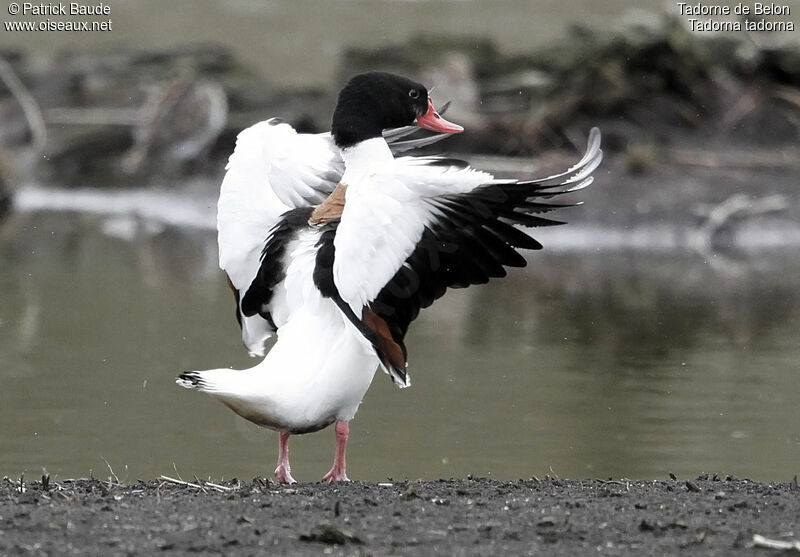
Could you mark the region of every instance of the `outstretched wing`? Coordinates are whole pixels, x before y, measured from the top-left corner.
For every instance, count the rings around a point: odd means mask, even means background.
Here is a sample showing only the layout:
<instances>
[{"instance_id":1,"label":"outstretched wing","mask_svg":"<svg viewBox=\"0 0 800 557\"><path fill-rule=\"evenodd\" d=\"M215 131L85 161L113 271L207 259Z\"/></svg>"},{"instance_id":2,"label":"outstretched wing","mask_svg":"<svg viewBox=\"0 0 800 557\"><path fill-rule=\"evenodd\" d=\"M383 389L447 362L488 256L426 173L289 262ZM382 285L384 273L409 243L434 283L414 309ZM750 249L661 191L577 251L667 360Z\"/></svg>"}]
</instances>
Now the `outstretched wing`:
<instances>
[{"instance_id":1,"label":"outstretched wing","mask_svg":"<svg viewBox=\"0 0 800 557\"><path fill-rule=\"evenodd\" d=\"M264 248L283 214L290 210L315 206L325 200L339 182L344 170L344 164L330 134L299 134L289 125L275 118L255 124L238 134L235 150L229 159L221 187L217 215L219 256L220 267L226 272L236 299L236 314L241 326L244 343L252 355L263 355L265 341L276 328L276 324L258 315L248 316L242 313L241 302L265 259L268 265L277 265L278 261L269 261L273 254ZM410 135L420 129L414 126L386 131L387 141L396 153L436 142L447 134L437 134L408 139Z\"/></svg>"},{"instance_id":2,"label":"outstretched wing","mask_svg":"<svg viewBox=\"0 0 800 557\"><path fill-rule=\"evenodd\" d=\"M275 329L274 324L258 315L247 317L241 313L240 301L258 271L265 241L270 231L278 222L282 214L291 209L313 205L324 200L337 183L344 169L340 156L328 137L321 135L298 134L292 127L273 118L256 124L239 133L234 152L230 157L221 187L217 215L219 256L220 267L226 272L237 301L236 315L241 325L244 343L252 355L264 355L263 343Z\"/></svg>"},{"instance_id":3,"label":"outstretched wing","mask_svg":"<svg viewBox=\"0 0 800 557\"><path fill-rule=\"evenodd\" d=\"M390 177L377 176L362 190L349 187L344 211L332 242L335 254L331 272L335 290L331 295L350 318L374 345L384 367L398 385L407 386L405 334L421 309L429 306L448 289L485 283L491 278L506 276L506 267L522 267L527 262L517 250L542 248L541 244L517 227L536 227L562 223L542 216L545 212L572 205L548 202L550 198L583 189L592 182L591 174L602 161L599 130L591 129L586 154L578 163L563 173L532 181L494 180L489 176L448 161L444 167L416 164Z\"/></svg>"}]
</instances>

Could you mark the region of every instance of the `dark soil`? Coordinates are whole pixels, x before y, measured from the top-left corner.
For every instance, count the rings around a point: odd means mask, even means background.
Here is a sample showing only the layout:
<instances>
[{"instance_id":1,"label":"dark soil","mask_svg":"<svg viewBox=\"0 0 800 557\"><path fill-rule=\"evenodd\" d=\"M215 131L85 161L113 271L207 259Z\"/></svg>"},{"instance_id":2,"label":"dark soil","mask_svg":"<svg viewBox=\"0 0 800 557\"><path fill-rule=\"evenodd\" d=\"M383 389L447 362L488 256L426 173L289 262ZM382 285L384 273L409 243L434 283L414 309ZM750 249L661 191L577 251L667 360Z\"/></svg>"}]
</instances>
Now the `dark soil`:
<instances>
[{"instance_id":1,"label":"dark soil","mask_svg":"<svg viewBox=\"0 0 800 557\"><path fill-rule=\"evenodd\" d=\"M219 554L370 555L523 555L534 554L559 555L753 555L754 534L785 543L799 536L800 492L796 482L768 484L717 476L686 481L525 480L506 482L476 479L376 484L356 482L337 485L308 484L285 487L257 477L252 483L228 482L221 486L198 481L183 486L164 479L125 485L99 480L72 480L24 483L6 480L0 486L0 554L69 555Z\"/></svg>"}]
</instances>

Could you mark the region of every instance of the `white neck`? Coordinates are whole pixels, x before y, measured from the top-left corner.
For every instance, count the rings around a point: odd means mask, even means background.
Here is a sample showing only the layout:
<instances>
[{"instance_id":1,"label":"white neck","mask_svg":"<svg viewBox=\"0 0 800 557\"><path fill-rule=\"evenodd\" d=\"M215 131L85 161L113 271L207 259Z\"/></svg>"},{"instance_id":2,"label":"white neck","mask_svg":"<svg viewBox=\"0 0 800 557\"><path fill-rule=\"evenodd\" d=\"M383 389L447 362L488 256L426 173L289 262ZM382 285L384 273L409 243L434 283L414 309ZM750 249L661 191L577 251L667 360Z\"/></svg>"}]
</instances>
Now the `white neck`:
<instances>
[{"instance_id":1,"label":"white neck","mask_svg":"<svg viewBox=\"0 0 800 557\"><path fill-rule=\"evenodd\" d=\"M342 178L342 183L348 184L348 176L361 175L377 165L382 165L394 160L391 150L385 140L381 137L377 137L362 141L352 146L341 149L341 155L345 165L345 172Z\"/></svg>"}]
</instances>

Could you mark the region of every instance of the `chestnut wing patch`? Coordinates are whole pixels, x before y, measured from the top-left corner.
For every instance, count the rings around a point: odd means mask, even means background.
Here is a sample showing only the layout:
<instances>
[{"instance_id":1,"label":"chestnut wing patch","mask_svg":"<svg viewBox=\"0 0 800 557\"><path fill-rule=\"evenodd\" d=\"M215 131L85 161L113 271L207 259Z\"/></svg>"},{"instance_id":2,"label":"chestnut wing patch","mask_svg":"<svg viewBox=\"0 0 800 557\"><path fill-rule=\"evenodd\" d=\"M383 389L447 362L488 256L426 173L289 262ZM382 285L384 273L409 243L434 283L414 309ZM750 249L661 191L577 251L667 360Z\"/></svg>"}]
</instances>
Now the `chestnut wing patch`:
<instances>
[{"instance_id":1,"label":"chestnut wing patch","mask_svg":"<svg viewBox=\"0 0 800 557\"><path fill-rule=\"evenodd\" d=\"M344 208L347 185L339 183L333 191L322 203L315 207L308 220L308 223L313 226L320 226L332 220L341 218Z\"/></svg>"}]
</instances>

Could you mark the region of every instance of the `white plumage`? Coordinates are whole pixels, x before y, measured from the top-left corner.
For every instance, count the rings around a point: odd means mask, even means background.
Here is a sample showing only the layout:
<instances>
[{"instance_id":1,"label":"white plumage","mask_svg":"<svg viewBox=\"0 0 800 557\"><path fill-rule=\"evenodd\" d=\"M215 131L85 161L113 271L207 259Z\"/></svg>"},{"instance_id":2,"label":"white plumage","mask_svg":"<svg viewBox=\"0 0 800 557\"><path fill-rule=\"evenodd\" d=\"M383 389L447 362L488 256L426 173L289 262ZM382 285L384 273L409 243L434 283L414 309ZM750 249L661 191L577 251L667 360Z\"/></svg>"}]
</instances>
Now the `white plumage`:
<instances>
[{"instance_id":1,"label":"white plumage","mask_svg":"<svg viewBox=\"0 0 800 557\"><path fill-rule=\"evenodd\" d=\"M431 201L440 195L464 193L492 180L492 175L469 168L456 170L448 166L423 165L424 159L405 157L394 159L389 157L362 170L357 162L348 165L348 171L343 179L348 186L344 211L334 242L336 249L336 259L334 263L334 278L341 297L349 304L357 316L361 316L363 307L374 300L416 247L425 229L437 212Z\"/></svg>"},{"instance_id":2,"label":"white plumage","mask_svg":"<svg viewBox=\"0 0 800 557\"><path fill-rule=\"evenodd\" d=\"M219 258L220 268L226 272L234 288L239 291L246 291L260 266L260 257L268 232L288 209L318 204L333 190L344 169L343 163L331 139L330 134L299 134L290 126L274 118L256 124L242 131L237 138L235 149L229 160L221 187L217 214ZM252 356L264 356L264 343L273 332L270 324L259 315L248 317L242 316L242 338Z\"/></svg>"},{"instance_id":3,"label":"white plumage","mask_svg":"<svg viewBox=\"0 0 800 557\"><path fill-rule=\"evenodd\" d=\"M344 457L349 425L380 364L399 386L409 386L404 338L411 321L450 287L463 287L505 275L505 266L525 266L518 249L539 249L541 245L514 226L541 226L556 222L537 215L562 206L541 202L551 197L586 187L602 157L599 131L592 130L585 156L568 171L533 182L498 180L461 162L431 157L394 157L394 153L437 141L438 137L407 140L408 128L385 129L412 123L442 133L456 133L461 128L442 119L434 110L423 86L397 76L375 73L355 77L341 93L331 134L302 135L274 118L240 132L221 187L218 207L219 259L236 295L243 340L252 355L263 355L265 339L277 331L277 342L259 364L248 370L219 369L182 373L176 381L182 386L207 392L250 421L280 432L277 479L292 483L288 455L288 435L318 430L336 421L337 448L333 467L324 480L347 480ZM323 202L319 215L311 209Z\"/></svg>"},{"instance_id":4,"label":"white plumage","mask_svg":"<svg viewBox=\"0 0 800 557\"><path fill-rule=\"evenodd\" d=\"M295 433L319 430L336 420L351 420L372 380L378 361L373 348L347 319L330 299L324 299L310 281L319 233L312 230L303 233L288 247L291 261L277 296L275 307L281 323L277 335L277 342L259 364L247 370L218 369L200 372L199 384L191 385L191 379L184 379L182 385L197 388L214 396L245 418L259 425L280 431Z\"/></svg>"}]
</instances>

